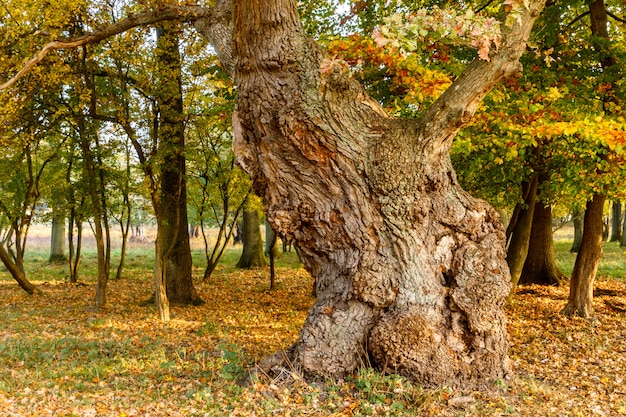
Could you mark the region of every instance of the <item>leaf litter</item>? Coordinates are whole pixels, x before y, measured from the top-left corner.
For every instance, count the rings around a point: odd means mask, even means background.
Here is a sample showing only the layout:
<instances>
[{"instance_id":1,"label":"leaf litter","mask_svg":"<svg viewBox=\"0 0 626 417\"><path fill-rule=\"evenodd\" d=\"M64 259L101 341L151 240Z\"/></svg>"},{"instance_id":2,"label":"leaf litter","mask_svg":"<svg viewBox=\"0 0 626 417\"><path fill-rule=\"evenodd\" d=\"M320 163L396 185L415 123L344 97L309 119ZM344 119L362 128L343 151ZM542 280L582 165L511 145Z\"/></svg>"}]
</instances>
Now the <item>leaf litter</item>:
<instances>
[{"instance_id":1,"label":"leaf litter","mask_svg":"<svg viewBox=\"0 0 626 417\"><path fill-rule=\"evenodd\" d=\"M287 369L275 379L262 374L241 385L254 363L294 343L312 302L312 280L303 269L279 268L277 289L268 292L268 269L218 272L209 282L196 281L197 288L206 303L200 306L172 306L173 321L163 324L156 319L154 308L139 305L152 294L150 273L109 282L108 309L93 311L94 283L77 284L48 280L43 297L28 296L11 281L0 281L0 415L7 416L360 416L626 416L626 314L618 307L626 305L626 283L616 280L598 280L595 301L596 316L591 320L565 317L559 313L566 303L568 288L530 286L519 289L512 305L507 308L511 342L510 357L516 375L510 380L497 381L489 392L474 392L446 387L428 391L397 375L386 376L367 368L342 381L322 380L308 383L299 377L296 369Z\"/></svg>"}]
</instances>

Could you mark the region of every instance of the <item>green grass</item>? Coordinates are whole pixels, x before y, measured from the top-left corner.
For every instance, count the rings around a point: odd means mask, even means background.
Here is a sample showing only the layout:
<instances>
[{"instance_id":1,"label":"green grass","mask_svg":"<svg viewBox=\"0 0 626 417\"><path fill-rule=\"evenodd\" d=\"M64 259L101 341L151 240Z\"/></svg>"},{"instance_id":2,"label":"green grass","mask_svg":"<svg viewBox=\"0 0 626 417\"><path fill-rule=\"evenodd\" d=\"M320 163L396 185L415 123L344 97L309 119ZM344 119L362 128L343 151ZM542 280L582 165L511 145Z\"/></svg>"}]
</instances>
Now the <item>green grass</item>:
<instances>
[{"instance_id":1,"label":"green grass","mask_svg":"<svg viewBox=\"0 0 626 417\"><path fill-rule=\"evenodd\" d=\"M18 288L4 271L0 283L0 415L116 416L145 415L198 416L332 416L404 416L589 415L588 400L626 412L626 404L620 397L611 401L597 394L610 391L624 373L612 360L624 340L623 315L609 309L601 299L597 304L601 321L569 320L553 313L564 307L567 289L552 287L521 296L509 314L511 320L512 356L517 371L524 377L517 382L498 381L492 392L481 394L445 387L431 391L396 375L384 375L366 367L340 381L305 382L297 379L261 378L247 386L237 385L243 374L254 363L294 342L313 300L310 294L311 281L299 263L295 252L283 254L276 262L278 271L277 290L269 292L268 268L247 271L236 268L242 246L230 247L211 280L196 282L207 304L193 307L173 307L173 321L160 324L152 307L138 306L152 292L151 273L154 253L151 245L129 248L124 277L109 284L110 307L98 313L91 308L96 267L95 251L87 250L81 266L81 280L89 285L73 285L63 282L67 266L47 263L47 249L29 250L26 261L27 274L46 291L44 296L32 298ZM621 280L617 293L624 294L625 249L607 242L599 276ZM571 273L576 255L569 253L570 242L556 241L558 263L565 273ZM576 401L569 387L585 380L598 389ZM580 356L577 365L537 361L556 352L566 359ZM203 276L204 254L196 248L193 253L195 278ZM114 251L112 263L115 268L120 253ZM546 335L557 335L547 344Z\"/></svg>"},{"instance_id":2,"label":"green grass","mask_svg":"<svg viewBox=\"0 0 626 417\"><path fill-rule=\"evenodd\" d=\"M618 242L605 242L603 245L603 257L599 265L598 274L598 278L607 278L621 280L626 280L626 247L620 247ZM570 277L573 270L577 254L575 253L569 253L572 243L568 241L557 241L554 242L557 265L563 274Z\"/></svg>"}]
</instances>

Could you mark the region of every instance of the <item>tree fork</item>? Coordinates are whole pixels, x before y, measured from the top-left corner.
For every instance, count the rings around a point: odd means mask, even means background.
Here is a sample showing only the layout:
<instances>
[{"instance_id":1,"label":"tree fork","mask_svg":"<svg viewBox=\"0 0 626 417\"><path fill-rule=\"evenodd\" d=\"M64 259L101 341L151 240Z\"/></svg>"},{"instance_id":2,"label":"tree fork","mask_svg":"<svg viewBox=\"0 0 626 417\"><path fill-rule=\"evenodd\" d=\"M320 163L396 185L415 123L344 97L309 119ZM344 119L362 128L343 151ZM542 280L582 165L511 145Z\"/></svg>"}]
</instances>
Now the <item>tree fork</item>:
<instances>
[{"instance_id":1,"label":"tree fork","mask_svg":"<svg viewBox=\"0 0 626 417\"><path fill-rule=\"evenodd\" d=\"M251 176L256 192L263 197L269 221L278 233L298 245L304 265L316 280L317 299L309 314L298 341L286 354L307 374L343 376L360 367L362 355L368 354L379 367L421 380L425 385L444 384L481 386L508 374L507 337L503 304L510 287L504 251L505 234L495 212L487 203L473 198L459 187L448 154L453 137L469 120L484 97L497 82L520 71L519 60L535 19L544 5L544 0L513 3L517 15L510 27L505 25L500 50L491 53L489 61L476 60L418 120L398 120L388 117L378 103L367 96L360 85L332 65L301 27L294 0L235 0L232 14L229 1L221 0L196 26L212 41L225 67L235 73L239 92L237 108L233 116L234 146L239 162ZM69 46L53 44L45 51Z\"/></svg>"},{"instance_id":2,"label":"tree fork","mask_svg":"<svg viewBox=\"0 0 626 417\"><path fill-rule=\"evenodd\" d=\"M532 4L532 10L524 9L497 53L492 54L490 61L476 61L419 120L398 120L388 117L377 103L366 95L361 87L326 60L317 46L304 35L293 0L253 0L234 2L234 52L239 95L233 122L235 151L240 163L252 178L255 191L263 197L269 221L277 233L298 244L304 265L316 279L317 299L294 346L265 362L265 368L280 364L285 355L306 374L344 376L362 365L362 356L367 354L378 367L416 378L426 385L449 384L481 385L508 374L507 338L503 305L510 288L504 250L505 234L494 210L484 202L471 197L460 188L448 157L450 143L460 128L467 122L486 93L500 80L519 71L519 59L534 20L544 3Z\"/></svg>"}]
</instances>

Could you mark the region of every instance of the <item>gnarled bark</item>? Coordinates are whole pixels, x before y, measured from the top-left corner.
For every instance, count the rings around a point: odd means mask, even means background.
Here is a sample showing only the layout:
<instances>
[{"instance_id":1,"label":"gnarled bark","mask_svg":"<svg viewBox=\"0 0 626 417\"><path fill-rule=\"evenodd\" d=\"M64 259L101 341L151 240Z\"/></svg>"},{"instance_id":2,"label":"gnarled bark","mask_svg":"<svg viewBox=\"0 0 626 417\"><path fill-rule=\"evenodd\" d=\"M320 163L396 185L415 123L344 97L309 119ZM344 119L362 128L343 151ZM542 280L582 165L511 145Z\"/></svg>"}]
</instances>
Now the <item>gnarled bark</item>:
<instances>
[{"instance_id":1,"label":"gnarled bark","mask_svg":"<svg viewBox=\"0 0 626 417\"><path fill-rule=\"evenodd\" d=\"M505 37L501 50L488 61L476 61L419 120L390 119L375 101L369 98L358 84L326 61L318 47L306 37L298 19L295 2L287 0L247 0L234 3L234 51L239 97L233 120L235 151L242 166L251 176L256 192L263 197L269 221L278 234L298 244L304 265L316 279L317 300L310 312L297 343L286 353L306 374L345 375L361 365L364 354L381 368L410 376L428 385L445 383L479 385L508 373L507 350L508 344L503 306L510 287L504 248L505 234L495 211L487 203L473 198L459 187L447 153L455 134L471 117L484 95L502 78L520 71L518 60L542 1L521 12L520 20Z\"/></svg>"}]
</instances>

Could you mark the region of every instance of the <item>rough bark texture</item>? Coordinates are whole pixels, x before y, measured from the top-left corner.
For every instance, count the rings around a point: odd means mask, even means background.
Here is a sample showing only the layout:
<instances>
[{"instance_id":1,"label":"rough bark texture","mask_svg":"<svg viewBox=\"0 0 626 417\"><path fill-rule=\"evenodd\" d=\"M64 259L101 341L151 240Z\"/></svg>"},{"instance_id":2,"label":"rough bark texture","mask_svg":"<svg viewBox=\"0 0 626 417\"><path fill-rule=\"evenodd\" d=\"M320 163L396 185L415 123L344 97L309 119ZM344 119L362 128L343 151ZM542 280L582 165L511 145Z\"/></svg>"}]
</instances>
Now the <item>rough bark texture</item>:
<instances>
[{"instance_id":1,"label":"rough bark texture","mask_svg":"<svg viewBox=\"0 0 626 417\"><path fill-rule=\"evenodd\" d=\"M158 97L160 112L158 132L160 150L163 156L159 199L158 226L161 230L161 255L166 277L167 296L170 302L178 304L199 304L203 302L197 293L192 278L192 261L189 242L185 167L184 148L184 118L181 79L181 61L178 43L179 32L174 23L164 22L157 32L157 61L159 65L159 80Z\"/></svg>"},{"instance_id":2,"label":"rough bark texture","mask_svg":"<svg viewBox=\"0 0 626 417\"><path fill-rule=\"evenodd\" d=\"M606 196L602 194L594 194L593 198L587 204L584 219L583 235L581 248L577 256L570 285L570 290L568 303L562 312L566 315L577 315L583 317L591 317L593 314L593 286L598 267L602 256L602 224L604 205L606 200Z\"/></svg>"},{"instance_id":3,"label":"rough bark texture","mask_svg":"<svg viewBox=\"0 0 626 417\"><path fill-rule=\"evenodd\" d=\"M303 263L316 279L317 298L296 344L286 354L306 374L345 375L361 365L365 354L380 368L410 376L428 385L447 383L477 385L505 376L508 371L506 324L503 305L510 288L504 248L505 233L494 210L487 204L470 196L459 187L448 156L450 144L458 131L470 118L485 94L502 78L520 71L518 60L541 3L521 12L521 26L516 23L497 53L488 61L476 61L419 120L397 120L388 117L376 102L368 97L360 86L323 58L320 50L305 34L298 20L296 3L288 0L234 1L234 51L239 98L233 119L235 151L239 161L252 178L256 192L263 198L269 220L276 232L299 246Z\"/></svg>"},{"instance_id":4,"label":"rough bark texture","mask_svg":"<svg viewBox=\"0 0 626 417\"><path fill-rule=\"evenodd\" d=\"M528 253L529 244L533 218L536 205L536 200L538 181L538 177L534 176L523 186L524 203L516 206L514 214L514 221L509 226L509 242L506 259L510 271L512 287L511 292L511 297L517 285Z\"/></svg>"},{"instance_id":5,"label":"rough bark texture","mask_svg":"<svg viewBox=\"0 0 626 417\"><path fill-rule=\"evenodd\" d=\"M243 246L242 253L237 265L240 268L248 268L263 267L267 265L267 261L264 254L264 249L260 226L260 218L257 210L253 209L245 209L243 213Z\"/></svg>"},{"instance_id":6,"label":"rough bark texture","mask_svg":"<svg viewBox=\"0 0 626 417\"><path fill-rule=\"evenodd\" d=\"M542 202L538 202L535 206L532 225L528 247L528 252L518 284L560 285L563 277L556 264L552 230L552 210L550 205L546 205Z\"/></svg>"}]
</instances>

